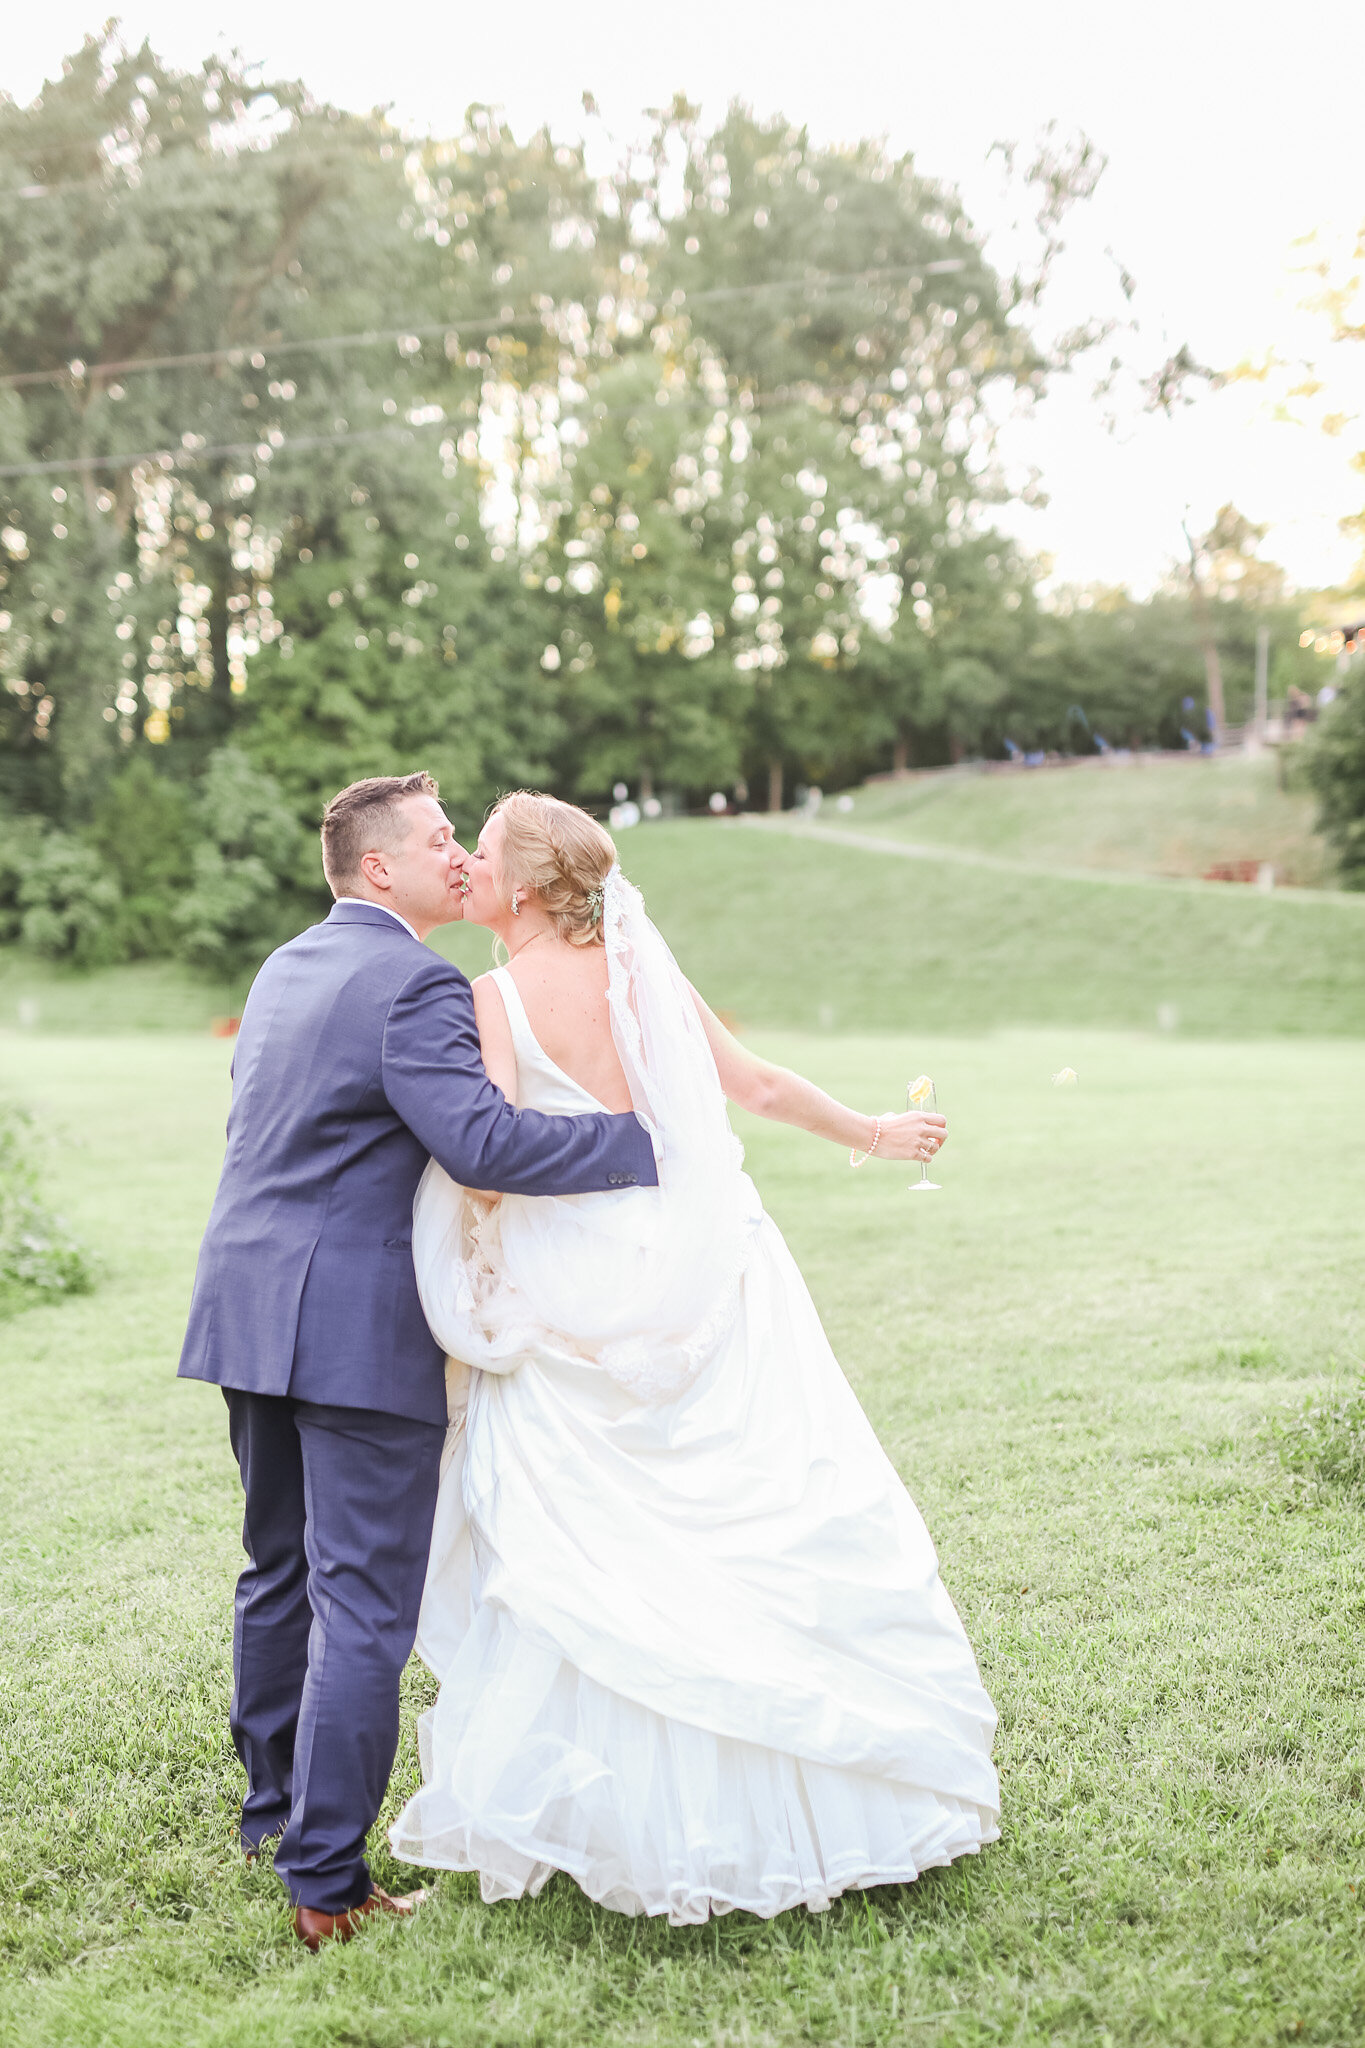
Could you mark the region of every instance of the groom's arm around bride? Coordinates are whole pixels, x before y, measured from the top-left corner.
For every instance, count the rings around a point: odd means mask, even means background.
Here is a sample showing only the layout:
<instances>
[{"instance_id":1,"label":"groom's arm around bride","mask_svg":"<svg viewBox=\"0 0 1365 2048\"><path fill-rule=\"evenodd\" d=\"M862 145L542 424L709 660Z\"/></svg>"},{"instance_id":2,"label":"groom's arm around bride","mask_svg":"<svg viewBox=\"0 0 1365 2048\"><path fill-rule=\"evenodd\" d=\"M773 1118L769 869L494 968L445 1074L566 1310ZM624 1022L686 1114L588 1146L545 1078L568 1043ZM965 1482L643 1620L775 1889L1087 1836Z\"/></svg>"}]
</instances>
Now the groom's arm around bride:
<instances>
[{"instance_id":1,"label":"groom's arm around bride","mask_svg":"<svg viewBox=\"0 0 1365 2048\"><path fill-rule=\"evenodd\" d=\"M248 1852L282 1831L274 1863L293 1896L301 1934L349 1933L372 1888L362 1849L386 1788L397 1739L398 1680L415 1635L445 1423L444 1359L423 1318L411 1256L412 1200L429 1154L463 1185L528 1194L573 1194L656 1182L651 1141L633 1115L556 1117L514 1110L484 1074L469 982L419 941L460 914L463 857L427 776L355 784L332 801L323 824L323 863L336 900L328 919L270 956L251 990L238 1036L226 1158L200 1257L179 1373L223 1387L247 1502L243 1539L249 1561L237 1587L232 1731L248 1780L241 1835Z\"/></svg>"}]
</instances>

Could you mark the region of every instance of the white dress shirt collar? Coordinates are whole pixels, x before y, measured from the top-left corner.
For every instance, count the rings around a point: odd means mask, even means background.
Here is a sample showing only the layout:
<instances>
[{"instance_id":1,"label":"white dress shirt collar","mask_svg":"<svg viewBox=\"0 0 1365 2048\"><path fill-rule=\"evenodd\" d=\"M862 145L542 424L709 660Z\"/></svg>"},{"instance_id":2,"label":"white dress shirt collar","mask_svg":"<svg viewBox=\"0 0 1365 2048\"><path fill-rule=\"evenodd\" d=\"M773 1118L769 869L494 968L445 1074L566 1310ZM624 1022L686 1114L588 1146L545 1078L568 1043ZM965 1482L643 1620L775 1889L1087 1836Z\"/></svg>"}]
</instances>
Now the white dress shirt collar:
<instances>
[{"instance_id":1,"label":"white dress shirt collar","mask_svg":"<svg viewBox=\"0 0 1365 2048\"><path fill-rule=\"evenodd\" d=\"M348 900L364 902L371 907L379 909L399 923L414 939L418 940L418 935L408 920L390 906L367 898L353 898Z\"/></svg>"}]
</instances>

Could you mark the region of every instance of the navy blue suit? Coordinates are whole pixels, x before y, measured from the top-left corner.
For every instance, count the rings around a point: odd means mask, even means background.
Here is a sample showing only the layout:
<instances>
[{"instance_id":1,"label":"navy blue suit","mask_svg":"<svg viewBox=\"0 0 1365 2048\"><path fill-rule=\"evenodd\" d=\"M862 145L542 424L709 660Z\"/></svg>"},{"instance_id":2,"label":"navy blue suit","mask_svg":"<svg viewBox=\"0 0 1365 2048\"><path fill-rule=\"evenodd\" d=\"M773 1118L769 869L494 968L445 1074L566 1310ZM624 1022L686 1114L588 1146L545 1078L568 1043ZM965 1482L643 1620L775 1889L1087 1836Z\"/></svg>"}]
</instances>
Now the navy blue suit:
<instances>
[{"instance_id":1,"label":"navy blue suit","mask_svg":"<svg viewBox=\"0 0 1365 2048\"><path fill-rule=\"evenodd\" d=\"M531 1194L572 1194L657 1181L651 1142L634 1116L555 1117L513 1109L484 1074L469 982L376 905L345 898L324 922L272 954L253 983L238 1036L226 1158L200 1256L179 1374L223 1387L246 1497L243 1539L249 1562L237 1586L232 1731L249 1782L241 1829L248 1848L283 1828L275 1862L296 1903L336 1913L360 1902L371 1886L362 1848L386 1789L397 1740L399 1678L415 1637L446 1419L443 1356L423 1318L411 1257L412 1197L430 1154L461 1184Z\"/></svg>"}]
</instances>

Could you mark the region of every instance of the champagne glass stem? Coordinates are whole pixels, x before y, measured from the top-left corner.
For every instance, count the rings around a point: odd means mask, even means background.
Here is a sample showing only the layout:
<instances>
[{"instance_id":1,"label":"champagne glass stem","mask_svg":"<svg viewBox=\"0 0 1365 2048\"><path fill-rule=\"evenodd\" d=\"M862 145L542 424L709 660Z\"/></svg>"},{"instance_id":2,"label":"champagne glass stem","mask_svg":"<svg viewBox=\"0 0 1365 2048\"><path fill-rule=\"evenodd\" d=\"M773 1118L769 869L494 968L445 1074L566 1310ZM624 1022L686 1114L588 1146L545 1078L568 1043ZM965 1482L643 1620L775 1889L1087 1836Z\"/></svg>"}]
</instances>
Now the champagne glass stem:
<instances>
[{"instance_id":1,"label":"champagne glass stem","mask_svg":"<svg viewBox=\"0 0 1365 2048\"><path fill-rule=\"evenodd\" d=\"M927 1161L920 1159L920 1178L918 1182L910 1184L910 1192L931 1191L939 1191L940 1184L930 1180ZM920 1105L909 1103L911 1084L907 1085L907 1101L911 1107L920 1107L937 1110L937 1100L936 1085L931 1082L928 1102Z\"/></svg>"}]
</instances>

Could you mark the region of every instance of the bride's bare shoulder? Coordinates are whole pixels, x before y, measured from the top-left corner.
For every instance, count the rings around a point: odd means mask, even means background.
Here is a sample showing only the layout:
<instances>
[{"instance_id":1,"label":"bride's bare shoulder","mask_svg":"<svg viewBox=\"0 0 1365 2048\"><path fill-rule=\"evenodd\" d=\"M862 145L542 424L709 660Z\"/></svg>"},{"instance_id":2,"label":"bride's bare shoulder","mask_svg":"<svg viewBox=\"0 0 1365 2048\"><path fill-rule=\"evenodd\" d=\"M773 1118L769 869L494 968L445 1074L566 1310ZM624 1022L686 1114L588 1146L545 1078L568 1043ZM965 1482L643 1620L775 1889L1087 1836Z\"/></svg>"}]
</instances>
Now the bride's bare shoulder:
<instances>
[{"instance_id":1,"label":"bride's bare shoulder","mask_svg":"<svg viewBox=\"0 0 1365 2048\"><path fill-rule=\"evenodd\" d=\"M492 973L485 973L474 980L471 986L484 1066L490 1078L510 1096L515 1092L516 1064L514 1040L501 991Z\"/></svg>"},{"instance_id":2,"label":"bride's bare shoulder","mask_svg":"<svg viewBox=\"0 0 1365 2048\"><path fill-rule=\"evenodd\" d=\"M485 1010L497 1012L505 1007L495 974L491 970L473 978L471 987L476 1013L481 1016Z\"/></svg>"}]
</instances>

